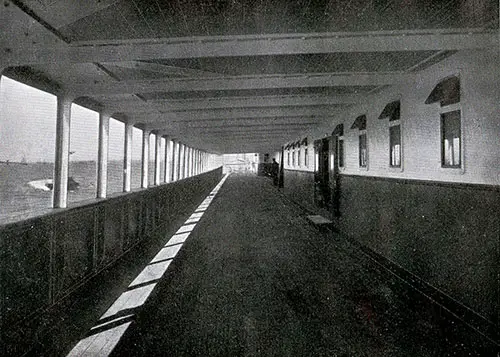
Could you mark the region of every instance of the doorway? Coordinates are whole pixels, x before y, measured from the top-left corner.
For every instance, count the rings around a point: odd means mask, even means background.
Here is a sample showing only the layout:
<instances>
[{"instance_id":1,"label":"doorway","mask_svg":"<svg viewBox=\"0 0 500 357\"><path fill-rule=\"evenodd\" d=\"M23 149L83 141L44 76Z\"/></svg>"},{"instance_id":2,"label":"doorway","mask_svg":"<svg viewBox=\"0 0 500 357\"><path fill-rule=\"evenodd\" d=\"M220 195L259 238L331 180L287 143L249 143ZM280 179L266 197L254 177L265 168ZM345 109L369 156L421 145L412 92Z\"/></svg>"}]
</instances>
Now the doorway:
<instances>
[{"instance_id":1,"label":"doorway","mask_svg":"<svg viewBox=\"0 0 500 357\"><path fill-rule=\"evenodd\" d=\"M322 208L329 208L331 198L330 191L330 169L329 171L330 163L330 137L314 141L315 155L315 167L314 198L315 204Z\"/></svg>"}]
</instances>

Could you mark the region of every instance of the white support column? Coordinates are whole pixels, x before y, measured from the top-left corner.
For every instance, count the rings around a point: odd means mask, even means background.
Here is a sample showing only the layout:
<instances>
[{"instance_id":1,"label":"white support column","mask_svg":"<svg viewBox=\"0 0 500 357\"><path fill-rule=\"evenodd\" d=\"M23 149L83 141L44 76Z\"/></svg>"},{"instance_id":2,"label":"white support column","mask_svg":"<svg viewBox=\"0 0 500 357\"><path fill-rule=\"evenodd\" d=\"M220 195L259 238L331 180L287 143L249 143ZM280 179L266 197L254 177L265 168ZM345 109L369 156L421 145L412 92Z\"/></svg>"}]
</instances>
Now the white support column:
<instances>
[{"instance_id":1,"label":"white support column","mask_svg":"<svg viewBox=\"0 0 500 357\"><path fill-rule=\"evenodd\" d=\"M184 178L184 152L185 148L184 144L180 143L179 144L179 163L178 168L179 166L178 174L178 178L179 180Z\"/></svg>"},{"instance_id":2,"label":"white support column","mask_svg":"<svg viewBox=\"0 0 500 357\"><path fill-rule=\"evenodd\" d=\"M193 175L192 169L193 165L192 166L193 160L193 148L190 147L189 150L189 158L188 171L189 177L192 177Z\"/></svg>"},{"instance_id":3,"label":"white support column","mask_svg":"<svg viewBox=\"0 0 500 357\"><path fill-rule=\"evenodd\" d=\"M156 139L155 142L155 163L154 178L154 182L155 186L161 185L160 184L160 180L161 174L160 176L161 158L161 136L154 134Z\"/></svg>"},{"instance_id":4,"label":"white support column","mask_svg":"<svg viewBox=\"0 0 500 357\"><path fill-rule=\"evenodd\" d=\"M143 188L147 188L148 186L148 173L149 151L149 138L150 132L145 129L143 130L142 151L142 158L141 179L141 187Z\"/></svg>"},{"instance_id":5,"label":"white support column","mask_svg":"<svg viewBox=\"0 0 500 357\"><path fill-rule=\"evenodd\" d=\"M188 178L188 170L189 148L187 145L184 145L184 163L183 176L184 178Z\"/></svg>"},{"instance_id":6,"label":"white support column","mask_svg":"<svg viewBox=\"0 0 500 357\"><path fill-rule=\"evenodd\" d=\"M131 188L131 178L132 156L132 147L133 129L133 125L129 123L126 123L125 128L124 152L123 169L123 192L130 192Z\"/></svg>"},{"instance_id":7,"label":"white support column","mask_svg":"<svg viewBox=\"0 0 500 357\"><path fill-rule=\"evenodd\" d=\"M201 156L201 152L202 151L198 150L197 155L197 173L199 174L203 173L201 171L201 159L200 161Z\"/></svg>"},{"instance_id":8,"label":"white support column","mask_svg":"<svg viewBox=\"0 0 500 357\"><path fill-rule=\"evenodd\" d=\"M182 150L182 145L178 140L177 145L177 149L176 158L177 162L176 175L176 180L180 180L181 176L182 160L181 162Z\"/></svg>"},{"instance_id":9,"label":"white support column","mask_svg":"<svg viewBox=\"0 0 500 357\"><path fill-rule=\"evenodd\" d=\"M166 136L165 137L165 163L164 182L169 183L167 182L171 182L172 162L172 157L173 159L172 152L173 150L172 145L173 147L170 137Z\"/></svg>"},{"instance_id":10,"label":"white support column","mask_svg":"<svg viewBox=\"0 0 500 357\"><path fill-rule=\"evenodd\" d=\"M194 167L193 165L194 171L194 175L198 175L198 152L200 152L196 149L194 149Z\"/></svg>"},{"instance_id":11,"label":"white support column","mask_svg":"<svg viewBox=\"0 0 500 357\"><path fill-rule=\"evenodd\" d=\"M183 178L188 178L188 165L189 151L189 147L186 145L184 145L183 153L184 151L183 164L184 162L183 171Z\"/></svg>"},{"instance_id":12,"label":"white support column","mask_svg":"<svg viewBox=\"0 0 500 357\"><path fill-rule=\"evenodd\" d=\"M196 149L192 148L191 151L192 156L191 157L191 176L195 176L196 175L195 168Z\"/></svg>"},{"instance_id":13,"label":"white support column","mask_svg":"<svg viewBox=\"0 0 500 357\"><path fill-rule=\"evenodd\" d=\"M108 157L109 128L109 124L110 116L103 113L99 113L99 127L98 160L97 187L97 198L105 198L107 191L107 179Z\"/></svg>"},{"instance_id":14,"label":"white support column","mask_svg":"<svg viewBox=\"0 0 500 357\"><path fill-rule=\"evenodd\" d=\"M67 208L67 188L68 178L69 160L70 138L71 107L72 103L72 99L61 96L60 95L57 99L57 117L56 132L55 163L53 183L53 208Z\"/></svg>"},{"instance_id":15,"label":"white support column","mask_svg":"<svg viewBox=\"0 0 500 357\"><path fill-rule=\"evenodd\" d=\"M186 170L185 177L188 178L190 177L190 163L191 149L188 145L186 148Z\"/></svg>"},{"instance_id":16,"label":"white support column","mask_svg":"<svg viewBox=\"0 0 500 357\"><path fill-rule=\"evenodd\" d=\"M186 161L187 151L187 147L188 146L184 145L182 147L182 178L186 178Z\"/></svg>"},{"instance_id":17,"label":"white support column","mask_svg":"<svg viewBox=\"0 0 500 357\"><path fill-rule=\"evenodd\" d=\"M189 160L189 148L186 144L184 147L184 178L188 178Z\"/></svg>"},{"instance_id":18,"label":"white support column","mask_svg":"<svg viewBox=\"0 0 500 357\"><path fill-rule=\"evenodd\" d=\"M178 177L178 173L177 175L179 163L178 159L179 155L178 156L179 148L179 144L176 140L172 140L172 145L173 149L172 154L172 170L171 174L172 174L171 180L172 182L177 181Z\"/></svg>"}]
</instances>

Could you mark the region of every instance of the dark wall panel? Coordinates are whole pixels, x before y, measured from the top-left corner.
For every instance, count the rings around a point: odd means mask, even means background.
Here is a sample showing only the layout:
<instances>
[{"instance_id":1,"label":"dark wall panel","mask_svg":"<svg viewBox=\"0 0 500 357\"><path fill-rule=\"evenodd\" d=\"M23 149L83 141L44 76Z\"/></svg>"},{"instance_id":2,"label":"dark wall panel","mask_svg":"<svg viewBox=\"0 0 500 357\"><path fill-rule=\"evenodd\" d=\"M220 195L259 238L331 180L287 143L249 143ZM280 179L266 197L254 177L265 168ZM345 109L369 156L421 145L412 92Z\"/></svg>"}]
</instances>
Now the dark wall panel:
<instances>
[{"instance_id":1,"label":"dark wall panel","mask_svg":"<svg viewBox=\"0 0 500 357\"><path fill-rule=\"evenodd\" d=\"M34 311L42 304L50 304L50 292L51 274L50 268L52 229L50 223L43 221L31 221L24 225L16 225L6 229L0 230L1 244L1 285L3 326L8 326L17 320L25 317L27 311Z\"/></svg>"},{"instance_id":2,"label":"dark wall panel","mask_svg":"<svg viewBox=\"0 0 500 357\"><path fill-rule=\"evenodd\" d=\"M299 203L303 206L309 209L313 210L317 210L317 208L314 204L314 172L301 171L293 170L284 170L284 193L295 201Z\"/></svg>"},{"instance_id":3,"label":"dark wall panel","mask_svg":"<svg viewBox=\"0 0 500 357\"><path fill-rule=\"evenodd\" d=\"M424 182L405 180L384 179L355 176L342 176L342 188L340 229L366 246L387 258L494 322L497 318L498 290L497 280L499 252L499 228L500 196L498 188L472 185Z\"/></svg>"},{"instance_id":4,"label":"dark wall panel","mask_svg":"<svg viewBox=\"0 0 500 357\"><path fill-rule=\"evenodd\" d=\"M54 290L54 297L63 296L70 288L92 274L93 262L94 232L94 207L86 207L73 210L68 212L54 229L55 235L55 264L54 275L56 283Z\"/></svg>"},{"instance_id":5,"label":"dark wall panel","mask_svg":"<svg viewBox=\"0 0 500 357\"><path fill-rule=\"evenodd\" d=\"M104 255L102 261L105 264L117 258L123 250L124 242L124 231L125 225L123 221L124 212L126 209L126 200L121 199L121 200L110 201L104 208L104 232L103 236L104 240Z\"/></svg>"}]
</instances>

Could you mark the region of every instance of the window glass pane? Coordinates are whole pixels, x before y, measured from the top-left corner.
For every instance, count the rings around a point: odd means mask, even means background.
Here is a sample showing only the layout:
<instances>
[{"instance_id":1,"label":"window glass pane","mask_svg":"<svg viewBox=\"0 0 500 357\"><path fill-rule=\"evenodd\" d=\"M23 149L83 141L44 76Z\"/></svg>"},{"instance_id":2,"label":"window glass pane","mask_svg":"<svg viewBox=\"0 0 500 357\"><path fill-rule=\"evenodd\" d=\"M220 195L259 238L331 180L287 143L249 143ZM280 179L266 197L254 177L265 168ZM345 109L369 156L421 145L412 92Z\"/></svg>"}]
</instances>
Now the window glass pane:
<instances>
[{"instance_id":1,"label":"window glass pane","mask_svg":"<svg viewBox=\"0 0 500 357\"><path fill-rule=\"evenodd\" d=\"M109 122L109 135L108 152L107 193L112 193L121 192L123 188L123 171L125 124L115 119L111 118Z\"/></svg>"},{"instance_id":2,"label":"window glass pane","mask_svg":"<svg viewBox=\"0 0 500 357\"><path fill-rule=\"evenodd\" d=\"M38 209L52 208L52 193L47 184L52 184L55 154L55 138L57 103L57 97L1 75L0 89L0 219L18 216L26 218L26 212L33 212Z\"/></svg>"},{"instance_id":3,"label":"window glass pane","mask_svg":"<svg viewBox=\"0 0 500 357\"><path fill-rule=\"evenodd\" d=\"M297 153L298 157L297 158L297 162L298 166L300 166L301 160L301 153L300 148Z\"/></svg>"},{"instance_id":4,"label":"window glass pane","mask_svg":"<svg viewBox=\"0 0 500 357\"><path fill-rule=\"evenodd\" d=\"M367 165L367 147L366 134L363 134L359 135L359 166L362 167L366 167Z\"/></svg>"},{"instance_id":5,"label":"window glass pane","mask_svg":"<svg viewBox=\"0 0 500 357\"><path fill-rule=\"evenodd\" d=\"M400 125L396 125L389 128L390 144L390 166L395 167L401 167L401 140Z\"/></svg>"},{"instance_id":6,"label":"window glass pane","mask_svg":"<svg viewBox=\"0 0 500 357\"><path fill-rule=\"evenodd\" d=\"M304 151L304 166L308 167L308 148L306 147Z\"/></svg>"},{"instance_id":7,"label":"window glass pane","mask_svg":"<svg viewBox=\"0 0 500 357\"><path fill-rule=\"evenodd\" d=\"M290 151L287 151L287 165L290 166Z\"/></svg>"},{"instance_id":8,"label":"window glass pane","mask_svg":"<svg viewBox=\"0 0 500 357\"><path fill-rule=\"evenodd\" d=\"M442 153L442 166L447 167L461 167L461 122L460 111L452 111L454 112L444 113L441 115Z\"/></svg>"},{"instance_id":9,"label":"window glass pane","mask_svg":"<svg viewBox=\"0 0 500 357\"><path fill-rule=\"evenodd\" d=\"M142 152L142 140L143 130L134 127L132 133L132 147L131 178L131 188L141 188L141 174Z\"/></svg>"}]
</instances>

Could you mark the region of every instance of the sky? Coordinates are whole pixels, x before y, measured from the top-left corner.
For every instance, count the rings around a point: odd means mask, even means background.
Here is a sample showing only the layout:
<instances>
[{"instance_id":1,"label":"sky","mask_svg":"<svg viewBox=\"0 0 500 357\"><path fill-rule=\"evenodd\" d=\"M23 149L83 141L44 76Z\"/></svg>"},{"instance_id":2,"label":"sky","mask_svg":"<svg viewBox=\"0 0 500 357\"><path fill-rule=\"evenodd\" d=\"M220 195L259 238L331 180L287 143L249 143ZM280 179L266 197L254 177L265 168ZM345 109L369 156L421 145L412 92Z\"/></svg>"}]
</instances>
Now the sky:
<instances>
[{"instance_id":1,"label":"sky","mask_svg":"<svg viewBox=\"0 0 500 357\"><path fill-rule=\"evenodd\" d=\"M0 82L0 161L19 162L24 159L28 162L54 162L55 152L55 141L57 98L53 95L15 81L2 75ZM98 141L98 127L99 117L98 113L77 105L73 104L71 112L70 151L74 152L70 157L70 161L88 161L97 159ZM125 125L111 117L109 131L110 135L109 139L108 160L123 160L123 148ZM133 133L132 160L141 160L142 133L140 129L134 128Z\"/></svg>"}]
</instances>

